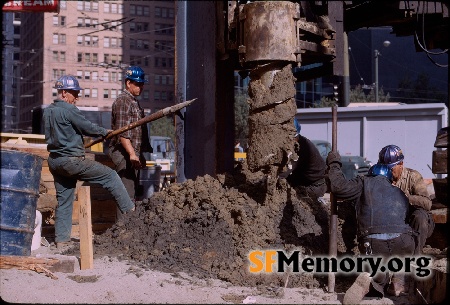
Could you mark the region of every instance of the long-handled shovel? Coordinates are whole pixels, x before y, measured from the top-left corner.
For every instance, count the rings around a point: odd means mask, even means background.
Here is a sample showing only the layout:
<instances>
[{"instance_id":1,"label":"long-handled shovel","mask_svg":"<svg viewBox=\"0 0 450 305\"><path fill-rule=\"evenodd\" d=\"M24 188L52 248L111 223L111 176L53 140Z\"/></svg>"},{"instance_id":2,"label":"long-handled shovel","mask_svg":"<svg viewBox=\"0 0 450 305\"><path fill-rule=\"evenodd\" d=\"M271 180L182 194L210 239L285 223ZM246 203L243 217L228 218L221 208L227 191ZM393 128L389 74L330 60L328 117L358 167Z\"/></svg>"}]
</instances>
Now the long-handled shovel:
<instances>
[{"instance_id":1,"label":"long-handled shovel","mask_svg":"<svg viewBox=\"0 0 450 305\"><path fill-rule=\"evenodd\" d=\"M330 193L330 203L331 201L330 210L329 247L329 254L330 258L336 258L337 254L337 200L333 193ZM335 104L332 108L332 151L335 152L337 151L337 107ZM335 286L335 274L331 271L328 276L328 292L334 292Z\"/></svg>"},{"instance_id":2,"label":"long-handled shovel","mask_svg":"<svg viewBox=\"0 0 450 305\"><path fill-rule=\"evenodd\" d=\"M118 129L111 132L105 137L96 139L86 144L85 143L85 148L88 148L95 144L99 143L105 140L129 130L137 127L152 121L154 121L162 117L166 116L170 114L179 112L180 110L186 107L196 100L198 99L196 98L183 102L160 110L141 119L128 125Z\"/></svg>"}]
</instances>

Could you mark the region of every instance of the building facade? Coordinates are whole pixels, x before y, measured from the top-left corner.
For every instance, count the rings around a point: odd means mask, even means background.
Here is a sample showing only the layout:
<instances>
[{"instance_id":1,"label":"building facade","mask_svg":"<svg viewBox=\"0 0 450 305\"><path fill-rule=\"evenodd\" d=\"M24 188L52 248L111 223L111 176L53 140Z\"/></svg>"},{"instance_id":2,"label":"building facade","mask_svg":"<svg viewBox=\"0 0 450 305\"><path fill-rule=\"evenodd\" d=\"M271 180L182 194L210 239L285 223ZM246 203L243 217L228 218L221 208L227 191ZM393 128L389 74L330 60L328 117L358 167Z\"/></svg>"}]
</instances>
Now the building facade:
<instances>
[{"instance_id":1,"label":"building facade","mask_svg":"<svg viewBox=\"0 0 450 305\"><path fill-rule=\"evenodd\" d=\"M123 88L123 72L129 65L137 65L143 68L149 83L144 86L143 92L139 98L142 106L148 114L174 104L174 65L175 1L60 1L60 13L22 13L21 42L21 58L20 75L22 79L20 85L21 97L19 101L18 124L20 129L30 129L32 124L32 111L38 107L45 107L53 101L57 94L53 87L56 80L63 75L73 75L77 77L82 88L77 105L85 110L102 111L109 111L114 100Z\"/></svg>"},{"instance_id":2,"label":"building facade","mask_svg":"<svg viewBox=\"0 0 450 305\"><path fill-rule=\"evenodd\" d=\"M20 13L14 12L16 13L2 13L2 25L3 43L2 54L2 116L1 132L18 132L17 126L18 101L20 94L18 84L20 80L19 70L20 62L20 28L21 24L20 17Z\"/></svg>"}]
</instances>

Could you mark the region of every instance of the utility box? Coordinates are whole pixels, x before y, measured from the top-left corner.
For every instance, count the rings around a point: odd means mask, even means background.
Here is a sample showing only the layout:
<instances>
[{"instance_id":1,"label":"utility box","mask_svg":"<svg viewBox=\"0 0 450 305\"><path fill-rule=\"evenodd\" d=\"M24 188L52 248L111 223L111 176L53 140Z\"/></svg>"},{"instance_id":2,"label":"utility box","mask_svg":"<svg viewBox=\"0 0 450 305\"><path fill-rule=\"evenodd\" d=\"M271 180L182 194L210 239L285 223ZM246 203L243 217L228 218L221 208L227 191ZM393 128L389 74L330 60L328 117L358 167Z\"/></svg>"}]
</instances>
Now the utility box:
<instances>
[{"instance_id":1,"label":"utility box","mask_svg":"<svg viewBox=\"0 0 450 305\"><path fill-rule=\"evenodd\" d=\"M435 141L438 130L448 125L448 107L443 103L415 104L410 105L395 103L362 103L355 106L351 104L347 107L338 107L337 112L337 149L342 156L351 155L362 156L376 164L378 157L378 153L385 145L394 144L401 148L405 157L404 162L405 166L419 171L425 179L444 178L446 174L434 174L431 167ZM331 108L312 108L298 109L296 117L301 126L301 134L310 139L321 139L332 143L332 115Z\"/></svg>"}]
</instances>

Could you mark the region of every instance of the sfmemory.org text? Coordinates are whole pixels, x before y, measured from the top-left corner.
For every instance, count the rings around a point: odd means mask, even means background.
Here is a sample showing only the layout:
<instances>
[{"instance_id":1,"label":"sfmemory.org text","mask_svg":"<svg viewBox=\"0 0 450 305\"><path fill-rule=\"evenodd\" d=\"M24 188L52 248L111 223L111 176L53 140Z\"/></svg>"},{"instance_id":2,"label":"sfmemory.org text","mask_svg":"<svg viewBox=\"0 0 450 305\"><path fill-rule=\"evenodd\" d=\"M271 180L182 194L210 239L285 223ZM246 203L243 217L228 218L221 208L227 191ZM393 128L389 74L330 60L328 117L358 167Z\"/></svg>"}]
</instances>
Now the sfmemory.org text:
<instances>
[{"instance_id":1,"label":"sfmemory.org text","mask_svg":"<svg viewBox=\"0 0 450 305\"><path fill-rule=\"evenodd\" d=\"M373 276L378 272L399 272L412 273L421 278L429 276L431 273L430 267L432 263L432 258L424 256L410 257L393 257L385 258L376 256L344 257L335 258L333 257L315 257L311 256L307 257L303 256L299 251L293 251L289 256L283 250L256 250L250 252L248 256L250 262L249 271L252 273L261 273L284 272L289 268L290 272L298 273L301 272L327 273L331 272L336 273L368 272Z\"/></svg>"}]
</instances>

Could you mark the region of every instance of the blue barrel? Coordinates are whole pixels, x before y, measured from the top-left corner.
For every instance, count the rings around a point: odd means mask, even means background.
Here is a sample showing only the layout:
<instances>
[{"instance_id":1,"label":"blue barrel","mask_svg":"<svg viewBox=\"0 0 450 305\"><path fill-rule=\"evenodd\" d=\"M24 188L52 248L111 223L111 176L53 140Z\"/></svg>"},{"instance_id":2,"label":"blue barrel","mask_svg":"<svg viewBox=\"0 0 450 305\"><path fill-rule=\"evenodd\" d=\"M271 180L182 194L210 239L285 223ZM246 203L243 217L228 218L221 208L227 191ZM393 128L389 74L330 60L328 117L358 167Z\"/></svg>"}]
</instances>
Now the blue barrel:
<instances>
[{"instance_id":1,"label":"blue barrel","mask_svg":"<svg viewBox=\"0 0 450 305\"><path fill-rule=\"evenodd\" d=\"M158 165L154 166L148 166L144 168L140 169L140 183L141 193L138 197L139 200L150 198L153 194L155 192L159 191L159 187L161 178L161 171L162 167Z\"/></svg>"},{"instance_id":2,"label":"blue barrel","mask_svg":"<svg viewBox=\"0 0 450 305\"><path fill-rule=\"evenodd\" d=\"M39 195L39 189L42 166L43 159L39 156L18 151L1 149L1 191L0 214L0 255L30 256L31 252L32 239L34 232L37 202Z\"/></svg>"}]
</instances>

